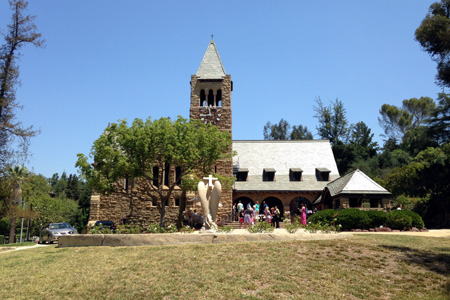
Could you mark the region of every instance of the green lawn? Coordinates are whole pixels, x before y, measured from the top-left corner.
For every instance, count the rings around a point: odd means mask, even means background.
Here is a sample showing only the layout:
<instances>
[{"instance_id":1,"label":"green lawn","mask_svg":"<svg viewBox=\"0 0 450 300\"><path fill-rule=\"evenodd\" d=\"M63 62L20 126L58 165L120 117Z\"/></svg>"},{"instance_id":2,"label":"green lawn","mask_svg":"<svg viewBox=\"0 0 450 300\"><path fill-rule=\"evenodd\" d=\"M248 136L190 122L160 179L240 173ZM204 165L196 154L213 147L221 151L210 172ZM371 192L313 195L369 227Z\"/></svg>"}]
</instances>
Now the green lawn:
<instances>
[{"instance_id":1,"label":"green lawn","mask_svg":"<svg viewBox=\"0 0 450 300\"><path fill-rule=\"evenodd\" d=\"M58 248L51 246L0 254L0 289L2 299L448 299L450 292L450 239L440 238L384 235L359 235L347 240L309 241L198 245L134 247Z\"/></svg>"}]
</instances>

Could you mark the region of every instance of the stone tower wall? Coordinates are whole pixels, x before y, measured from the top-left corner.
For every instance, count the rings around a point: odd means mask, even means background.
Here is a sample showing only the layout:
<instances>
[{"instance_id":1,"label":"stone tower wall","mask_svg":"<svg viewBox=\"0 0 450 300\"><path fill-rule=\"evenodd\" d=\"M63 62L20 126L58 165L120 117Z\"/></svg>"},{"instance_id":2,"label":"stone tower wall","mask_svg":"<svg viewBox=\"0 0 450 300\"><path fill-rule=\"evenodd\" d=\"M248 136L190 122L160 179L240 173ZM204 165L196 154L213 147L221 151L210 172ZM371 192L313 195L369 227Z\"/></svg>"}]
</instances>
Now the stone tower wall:
<instances>
[{"instance_id":1,"label":"stone tower wall","mask_svg":"<svg viewBox=\"0 0 450 300\"><path fill-rule=\"evenodd\" d=\"M230 75L226 75L224 79L206 80L199 79L196 75L191 75L191 96L190 119L201 119L200 113L200 93L203 88L206 91L212 89L213 91L222 90L221 120L215 125L222 131L228 131L232 135L232 116L231 103L232 83ZM220 204L222 204L218 211L218 216L224 221L231 220L232 197L232 189L222 189ZM215 167L218 174L228 177L233 177L232 158L231 158L218 161ZM230 152L233 150L230 146ZM203 174L206 176L209 174Z\"/></svg>"}]
</instances>

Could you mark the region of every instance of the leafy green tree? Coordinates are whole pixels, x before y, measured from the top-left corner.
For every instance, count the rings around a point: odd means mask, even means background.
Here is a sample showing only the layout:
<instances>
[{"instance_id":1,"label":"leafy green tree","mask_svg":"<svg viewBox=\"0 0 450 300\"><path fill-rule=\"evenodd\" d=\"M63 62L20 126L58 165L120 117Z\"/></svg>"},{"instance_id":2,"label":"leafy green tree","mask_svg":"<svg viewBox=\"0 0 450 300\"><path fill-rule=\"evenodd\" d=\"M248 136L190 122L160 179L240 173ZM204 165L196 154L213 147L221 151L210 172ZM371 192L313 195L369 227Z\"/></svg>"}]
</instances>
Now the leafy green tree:
<instances>
[{"instance_id":1,"label":"leafy green tree","mask_svg":"<svg viewBox=\"0 0 450 300\"><path fill-rule=\"evenodd\" d=\"M378 147L378 146L377 142L374 142L373 139L374 135L371 131L371 129L363 122L361 121L351 126L350 141L350 143L355 144L357 144L363 147L366 147L371 149L371 151L376 151Z\"/></svg>"},{"instance_id":2,"label":"leafy green tree","mask_svg":"<svg viewBox=\"0 0 450 300\"><path fill-rule=\"evenodd\" d=\"M437 71L436 80L441 86L448 87L450 86L450 33L449 29L450 25L450 0L441 0L441 2L436 2L431 5L427 13L420 26L416 29L415 38L420 44L423 50L429 53L431 57L437 64Z\"/></svg>"},{"instance_id":3,"label":"leafy green tree","mask_svg":"<svg viewBox=\"0 0 450 300\"><path fill-rule=\"evenodd\" d=\"M289 132L291 127L289 123L285 120L281 119L278 124L272 124L268 121L264 127L264 139L267 140L288 140L289 138Z\"/></svg>"},{"instance_id":4,"label":"leafy green tree","mask_svg":"<svg viewBox=\"0 0 450 300\"><path fill-rule=\"evenodd\" d=\"M56 183L53 188L53 191L56 197L64 198L66 197L66 193L67 185L66 176L61 176L61 177ZM63 175L65 175L65 172L63 172Z\"/></svg>"},{"instance_id":5,"label":"leafy green tree","mask_svg":"<svg viewBox=\"0 0 450 300\"><path fill-rule=\"evenodd\" d=\"M380 125L384 130L386 137L391 140L401 142L404 136L408 130L415 129L421 126L424 126L431 115L435 107L435 102L430 97L422 97L418 99L416 98L407 99L403 100L401 108L394 105L383 104L379 112L381 116L378 119Z\"/></svg>"},{"instance_id":6,"label":"leafy green tree","mask_svg":"<svg viewBox=\"0 0 450 300\"><path fill-rule=\"evenodd\" d=\"M33 205L33 209L38 213L37 217L32 220L31 224L32 228L31 229L33 235L39 235L40 230L46 226L50 223L63 222L67 222L72 225L76 224L77 218L79 211L78 205L75 200L70 199L54 197L50 197L49 195L43 195L36 199L30 199L30 201Z\"/></svg>"},{"instance_id":7,"label":"leafy green tree","mask_svg":"<svg viewBox=\"0 0 450 300\"><path fill-rule=\"evenodd\" d=\"M438 105L433 112L431 117L429 120L430 131L433 136L438 143L442 145L443 144L450 142L450 94L440 93L438 96Z\"/></svg>"},{"instance_id":8,"label":"leafy green tree","mask_svg":"<svg viewBox=\"0 0 450 300\"><path fill-rule=\"evenodd\" d=\"M179 167L183 176L180 187L184 190L194 190L200 177L211 172L213 166L219 159L229 157L230 159L231 136L229 132L220 132L216 126L206 125L198 121L188 121L181 117L175 121L165 118L153 121L149 118L145 121L136 118L130 127L126 121L111 124L100 137L95 141L90 154L94 161L94 165L90 164L87 157L82 154L78 154L77 166L90 185L96 191L102 193L114 192L130 197L131 201L135 197L144 201L151 201L157 208L160 214L160 226L164 227L165 219L165 204L174 190L178 186L176 182L166 182L167 185L163 189L166 168L171 173L175 171L172 169L165 166ZM134 179L140 189L127 189L121 183L126 178ZM159 173L156 179L153 172L154 167L158 167ZM225 183L227 179L216 175ZM132 207L130 202L130 214L132 214ZM229 183L232 178L228 178ZM154 182L157 178L158 182Z\"/></svg>"},{"instance_id":9,"label":"leafy green tree","mask_svg":"<svg viewBox=\"0 0 450 300\"><path fill-rule=\"evenodd\" d=\"M70 174L67 181L66 197L70 199L72 199L78 201L80 197L80 186L79 181L77 175Z\"/></svg>"},{"instance_id":10,"label":"leafy green tree","mask_svg":"<svg viewBox=\"0 0 450 300\"><path fill-rule=\"evenodd\" d=\"M316 113L315 117L318 119L319 124L316 128L318 132L318 134L321 138L330 140L331 144L334 145L340 142L345 143L348 138L348 131L349 133L348 123L346 115L346 111L343 105L343 102L338 99L333 103L328 106L324 106L319 96L316 100L316 105L313 107Z\"/></svg>"},{"instance_id":11,"label":"leafy green tree","mask_svg":"<svg viewBox=\"0 0 450 300\"><path fill-rule=\"evenodd\" d=\"M309 140L313 139L312 133L308 130L306 126L298 125L299 126L294 125L291 131L291 126L285 119L281 119L278 124L272 124L268 121L264 127L263 135L265 140Z\"/></svg>"},{"instance_id":12,"label":"leafy green tree","mask_svg":"<svg viewBox=\"0 0 450 300\"><path fill-rule=\"evenodd\" d=\"M428 148L420 153L412 159L410 163L401 167L393 169L386 177L383 185L395 195L403 195L411 197L429 198L428 203L423 203L419 206L420 210L415 209L423 218L428 227L450 227L450 181L448 180L450 175L450 143L438 148Z\"/></svg>"},{"instance_id":13,"label":"leafy green tree","mask_svg":"<svg viewBox=\"0 0 450 300\"><path fill-rule=\"evenodd\" d=\"M34 17L25 14L28 2L20 0L11 0L9 3L13 13L11 21L4 36L5 41L3 45L0 45L0 169L3 170L6 165L14 163L17 158L27 153L30 138L39 133L31 127L24 128L20 122L16 120L16 110L20 107L16 100L16 90L19 83L19 67L17 63L21 48L27 44L31 44L37 47L41 47L43 43L40 32L39 34L34 23ZM17 138L20 145L19 149L13 149L17 143Z\"/></svg>"},{"instance_id":14,"label":"leafy green tree","mask_svg":"<svg viewBox=\"0 0 450 300\"><path fill-rule=\"evenodd\" d=\"M299 126L294 125L290 134L290 139L293 140L312 140L313 138L313 137L312 133L308 130L307 126L303 127L302 125L297 125Z\"/></svg>"},{"instance_id":15,"label":"leafy green tree","mask_svg":"<svg viewBox=\"0 0 450 300\"><path fill-rule=\"evenodd\" d=\"M15 243L16 219L19 215L18 207L22 202L22 193L23 195L22 186L23 182L27 176L27 169L23 167L16 166L12 168L8 166L7 169L7 177L9 182L5 182L8 184L9 188L10 201L6 204L8 208L8 213L7 215L11 220L10 232L9 237L10 235L9 243Z\"/></svg>"}]
</instances>

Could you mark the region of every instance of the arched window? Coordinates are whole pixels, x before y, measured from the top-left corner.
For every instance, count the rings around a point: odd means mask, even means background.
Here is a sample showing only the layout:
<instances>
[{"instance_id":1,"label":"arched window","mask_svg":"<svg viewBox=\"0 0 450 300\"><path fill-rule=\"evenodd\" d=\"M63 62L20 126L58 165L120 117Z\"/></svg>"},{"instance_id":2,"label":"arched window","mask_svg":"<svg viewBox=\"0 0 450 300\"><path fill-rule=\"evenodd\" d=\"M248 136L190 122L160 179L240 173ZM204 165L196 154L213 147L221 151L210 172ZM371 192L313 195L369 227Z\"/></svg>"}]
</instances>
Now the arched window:
<instances>
[{"instance_id":1,"label":"arched window","mask_svg":"<svg viewBox=\"0 0 450 300\"><path fill-rule=\"evenodd\" d=\"M154 168L153 166L153 185L155 186L159 186L159 167L155 166Z\"/></svg>"},{"instance_id":2,"label":"arched window","mask_svg":"<svg viewBox=\"0 0 450 300\"><path fill-rule=\"evenodd\" d=\"M209 90L208 94L208 98L207 105L210 106L215 106L214 99L214 97L213 90Z\"/></svg>"},{"instance_id":3,"label":"arched window","mask_svg":"<svg viewBox=\"0 0 450 300\"><path fill-rule=\"evenodd\" d=\"M205 90L202 89L200 92L200 106L206 106L206 95Z\"/></svg>"},{"instance_id":4,"label":"arched window","mask_svg":"<svg viewBox=\"0 0 450 300\"><path fill-rule=\"evenodd\" d=\"M169 178L170 170L170 165L166 163L165 162L164 178L164 180L163 185L168 186L170 186Z\"/></svg>"},{"instance_id":5,"label":"arched window","mask_svg":"<svg viewBox=\"0 0 450 300\"><path fill-rule=\"evenodd\" d=\"M177 185L180 185L181 183L182 172L181 171L181 167L176 167L175 172L176 176L175 174L175 180Z\"/></svg>"},{"instance_id":6,"label":"arched window","mask_svg":"<svg viewBox=\"0 0 450 300\"><path fill-rule=\"evenodd\" d=\"M222 93L220 89L217 91L216 100L216 105L218 106L222 106Z\"/></svg>"}]
</instances>

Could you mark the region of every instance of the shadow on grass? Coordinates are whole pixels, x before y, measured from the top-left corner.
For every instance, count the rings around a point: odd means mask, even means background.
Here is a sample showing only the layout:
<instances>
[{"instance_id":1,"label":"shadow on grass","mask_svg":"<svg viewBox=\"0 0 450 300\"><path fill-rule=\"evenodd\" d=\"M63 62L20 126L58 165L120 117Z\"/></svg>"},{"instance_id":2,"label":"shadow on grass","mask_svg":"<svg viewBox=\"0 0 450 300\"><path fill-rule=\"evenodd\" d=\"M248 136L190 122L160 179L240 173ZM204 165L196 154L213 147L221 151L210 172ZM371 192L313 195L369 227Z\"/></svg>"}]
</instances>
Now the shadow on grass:
<instances>
[{"instance_id":1,"label":"shadow on grass","mask_svg":"<svg viewBox=\"0 0 450 300\"><path fill-rule=\"evenodd\" d=\"M420 265L430 270L439 274L448 275L450 274L450 249L446 248L439 249L447 253L435 253L428 251L419 250L408 247L395 246L387 245L380 245L380 247L386 248L390 250L398 252L399 255L404 257L408 261L412 263Z\"/></svg>"}]
</instances>

